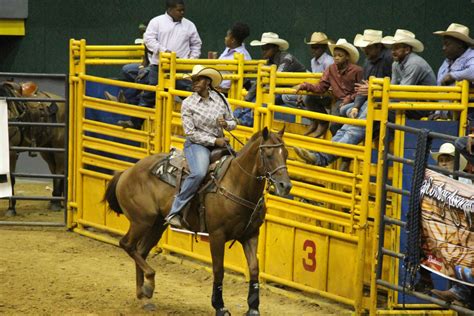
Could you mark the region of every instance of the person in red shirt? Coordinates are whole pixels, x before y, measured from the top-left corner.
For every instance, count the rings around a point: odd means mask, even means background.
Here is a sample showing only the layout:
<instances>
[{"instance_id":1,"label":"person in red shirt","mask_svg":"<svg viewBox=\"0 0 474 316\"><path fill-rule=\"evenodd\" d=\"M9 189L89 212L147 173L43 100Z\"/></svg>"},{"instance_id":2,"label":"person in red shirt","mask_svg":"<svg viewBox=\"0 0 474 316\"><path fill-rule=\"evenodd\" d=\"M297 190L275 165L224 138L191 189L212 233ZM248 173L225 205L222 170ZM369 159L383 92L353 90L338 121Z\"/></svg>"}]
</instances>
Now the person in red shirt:
<instances>
[{"instance_id":1,"label":"person in red shirt","mask_svg":"<svg viewBox=\"0 0 474 316\"><path fill-rule=\"evenodd\" d=\"M330 114L335 115L340 115L340 108L345 105L354 102L356 94L355 84L361 82L363 77L363 69L356 64L359 58L359 52L355 47L344 39L339 39L336 44L328 44L331 53L334 59L334 64L330 65L324 72L319 84L313 84L305 82L295 87L297 91L303 90L321 94L332 88L332 93L336 100L335 104L332 105ZM319 104L312 103L310 98L306 98L305 106L309 110L321 113L327 114L326 109ZM341 126L341 124L331 124L330 131L334 135ZM326 121L322 121L318 124L326 127L323 129L326 130L329 123Z\"/></svg>"}]
</instances>

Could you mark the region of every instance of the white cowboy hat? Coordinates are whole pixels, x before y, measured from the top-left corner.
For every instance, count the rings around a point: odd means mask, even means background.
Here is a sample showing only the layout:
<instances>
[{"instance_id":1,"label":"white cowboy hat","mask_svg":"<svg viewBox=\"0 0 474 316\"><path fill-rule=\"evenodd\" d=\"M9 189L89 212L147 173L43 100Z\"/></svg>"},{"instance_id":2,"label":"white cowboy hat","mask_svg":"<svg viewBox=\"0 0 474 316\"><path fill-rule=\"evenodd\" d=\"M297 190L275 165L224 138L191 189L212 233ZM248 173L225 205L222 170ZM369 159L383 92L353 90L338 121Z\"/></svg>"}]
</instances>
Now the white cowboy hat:
<instances>
[{"instance_id":1,"label":"white cowboy hat","mask_svg":"<svg viewBox=\"0 0 474 316\"><path fill-rule=\"evenodd\" d=\"M440 146L440 147L438 152L431 152L431 155L434 160L437 161L439 156L444 154L445 155L449 155L453 157L455 157L455 147L453 144L449 143L445 143ZM459 170L464 170L467 164L467 161L465 157L459 154L460 158L459 165Z\"/></svg>"},{"instance_id":2,"label":"white cowboy hat","mask_svg":"<svg viewBox=\"0 0 474 316\"><path fill-rule=\"evenodd\" d=\"M354 46L364 48L371 45L381 43L382 41L382 31L379 30L367 29L365 30L364 30L363 34L357 34L354 39Z\"/></svg>"},{"instance_id":3,"label":"white cowboy hat","mask_svg":"<svg viewBox=\"0 0 474 316\"><path fill-rule=\"evenodd\" d=\"M351 63L356 64L359 59L359 53L357 49L351 44L346 41L346 39L342 38L341 38L334 44L330 43L328 44L331 54L334 55L334 49L337 48L343 49L345 51L349 54L349 59Z\"/></svg>"},{"instance_id":4,"label":"white cowboy hat","mask_svg":"<svg viewBox=\"0 0 474 316\"><path fill-rule=\"evenodd\" d=\"M221 83L223 79L221 73L217 70L213 68L202 66L204 65L195 65L193 68L192 73L186 75L182 77L190 79L193 77L203 76L208 78L211 79L211 84L213 88L214 88L218 87Z\"/></svg>"},{"instance_id":5,"label":"white cowboy hat","mask_svg":"<svg viewBox=\"0 0 474 316\"><path fill-rule=\"evenodd\" d=\"M463 25L456 23L451 23L446 31L437 31L432 34L443 36L450 36L458 39L466 43L471 46L474 45L474 39L470 38L469 33L469 28Z\"/></svg>"},{"instance_id":6,"label":"white cowboy hat","mask_svg":"<svg viewBox=\"0 0 474 316\"><path fill-rule=\"evenodd\" d=\"M143 44L144 42L143 38L139 38L135 39L134 43L138 45L139 44Z\"/></svg>"},{"instance_id":7,"label":"white cowboy hat","mask_svg":"<svg viewBox=\"0 0 474 316\"><path fill-rule=\"evenodd\" d=\"M396 44L405 44L411 46L414 52L421 52L424 50L424 46L421 41L420 41L415 38L415 34L407 30L401 29L397 29L394 36L386 36L382 39L382 43L385 45L390 46Z\"/></svg>"},{"instance_id":8,"label":"white cowboy hat","mask_svg":"<svg viewBox=\"0 0 474 316\"><path fill-rule=\"evenodd\" d=\"M275 33L271 32L266 32L262 34L260 42L259 40L254 40L250 42L251 47L252 46L263 46L267 44L273 44L278 45L281 50L286 50L289 48L289 44L286 40L279 38L279 35Z\"/></svg>"},{"instance_id":9,"label":"white cowboy hat","mask_svg":"<svg viewBox=\"0 0 474 316\"><path fill-rule=\"evenodd\" d=\"M326 34L321 32L313 32L311 36L310 41L306 41L306 37L304 41L304 42L309 45L312 45L319 44L323 45L328 44L333 42L329 39L328 38Z\"/></svg>"}]
</instances>

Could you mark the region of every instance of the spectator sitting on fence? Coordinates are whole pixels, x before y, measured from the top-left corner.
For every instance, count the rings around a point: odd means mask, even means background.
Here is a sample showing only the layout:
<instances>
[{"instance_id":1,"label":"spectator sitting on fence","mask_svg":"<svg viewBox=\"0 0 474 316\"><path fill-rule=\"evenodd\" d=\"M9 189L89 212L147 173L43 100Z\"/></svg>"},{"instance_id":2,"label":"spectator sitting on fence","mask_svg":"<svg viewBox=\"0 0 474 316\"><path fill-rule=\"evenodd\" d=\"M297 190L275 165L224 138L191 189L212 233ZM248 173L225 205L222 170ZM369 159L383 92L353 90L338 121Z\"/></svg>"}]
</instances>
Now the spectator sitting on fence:
<instances>
[{"instance_id":1,"label":"spectator sitting on fence","mask_svg":"<svg viewBox=\"0 0 474 316\"><path fill-rule=\"evenodd\" d=\"M422 42L415 38L415 34L407 30L397 29L394 36L387 36L382 39L382 43L387 46L391 47L393 59L391 84L398 85L417 85L436 86L436 77L430 65L421 57L417 53L423 52L424 46ZM420 119L423 117L428 117L430 113L429 111L419 110L414 110L410 111L406 111L406 117L410 119Z\"/></svg>"},{"instance_id":2,"label":"spectator sitting on fence","mask_svg":"<svg viewBox=\"0 0 474 316\"><path fill-rule=\"evenodd\" d=\"M329 44L329 48L334 58L334 63L325 70L319 84L312 84L305 82L295 87L297 92L301 90L317 93L323 93L328 91L330 87L336 100L335 104L331 108L331 114L339 116L342 107L354 101L356 95L355 84L361 82L363 74L363 69L356 64L359 59L359 52L355 47L344 39L339 39L336 44ZM326 109L319 104L308 103L304 105L309 110L321 113L327 114ZM334 136L337 131L342 125L340 124L331 124L330 130ZM325 121L321 121L318 125L324 125L329 126L329 122ZM307 98L307 101L312 100Z\"/></svg>"},{"instance_id":3,"label":"spectator sitting on fence","mask_svg":"<svg viewBox=\"0 0 474 316\"><path fill-rule=\"evenodd\" d=\"M456 81L467 80L474 84L474 50L472 47L474 44L474 39L470 38L469 33L469 28L463 25L455 23L451 23L446 31L438 31L433 33L433 34L442 36L443 44L442 49L446 58L439 69L437 79L437 85L454 85ZM441 111L437 110L429 119L436 119L440 118L444 119L448 118L448 111ZM474 112L469 111L468 121L474 121Z\"/></svg>"},{"instance_id":4,"label":"spectator sitting on fence","mask_svg":"<svg viewBox=\"0 0 474 316\"><path fill-rule=\"evenodd\" d=\"M268 61L268 65L277 65L277 72L306 72L305 66L300 62L298 61L296 57L285 51L290 47L287 41L280 38L278 34L271 32L262 33L261 40L254 40L249 44L252 46L261 46L262 54L262 59L266 59ZM249 126L253 126L253 113L251 109L247 108L238 108L234 111L234 115L241 125ZM253 82L251 87L244 99L249 102L254 102L256 95L256 82ZM277 95L275 98L275 104L283 105L283 103L281 95Z\"/></svg>"},{"instance_id":5,"label":"spectator sitting on fence","mask_svg":"<svg viewBox=\"0 0 474 316\"><path fill-rule=\"evenodd\" d=\"M378 30L366 29L363 34L357 34L354 40L354 46L360 47L364 52L366 56L366 60L363 68L364 76L363 74L364 82L356 85L357 93L353 103L346 104L341 110L341 114L353 118L366 119L368 102L367 101L368 85L367 80L372 76L380 78L391 76L392 59L390 50L386 48L381 44L382 36L382 31ZM348 144L359 144L365 137L365 127L347 124L344 124L342 128L337 131L331 141ZM301 148L295 148L296 153L307 162L325 166L331 163L338 158L338 156L322 153L313 153ZM344 158L339 170L348 170L350 161Z\"/></svg>"},{"instance_id":6,"label":"spectator sitting on fence","mask_svg":"<svg viewBox=\"0 0 474 316\"><path fill-rule=\"evenodd\" d=\"M144 48L145 50L143 58L141 63L132 63L124 65L121 70L121 75L124 80L128 82L134 82L142 84L148 84L148 73L149 69L148 67L150 63L149 60L151 57L151 53L145 46ZM130 88L123 88L124 95L128 104L132 104L137 105L140 99L140 95L141 91L136 89ZM139 45L144 43L143 38L143 34L146 29L146 24L139 24L140 38L135 39L135 44ZM119 121L118 124L123 126L123 121Z\"/></svg>"},{"instance_id":7,"label":"spectator sitting on fence","mask_svg":"<svg viewBox=\"0 0 474 316\"><path fill-rule=\"evenodd\" d=\"M442 290L432 289L430 293L448 302L452 302L458 305L465 306L469 308L474 308L474 292L472 287L455 282L453 286L448 290ZM456 149L454 145L450 143L443 143L438 152L431 153L432 158L437 161L438 166L448 170L452 172L454 169L455 151ZM421 283L428 283L424 286L433 287L431 279L430 272L424 269L420 269ZM467 164L466 158L462 155L460 155L459 170L464 170ZM470 179L460 177L458 181L468 184L473 184Z\"/></svg>"},{"instance_id":8,"label":"spectator sitting on fence","mask_svg":"<svg viewBox=\"0 0 474 316\"><path fill-rule=\"evenodd\" d=\"M334 63L333 57L327 53L329 43L333 43L327 36L325 33L319 32L314 32L311 37L310 41L305 43L310 46L312 58L311 61L311 72L316 73L323 73L328 67ZM316 95L309 95L304 97L301 95L291 95L287 94L282 96L282 99L285 104L291 107L304 107L304 103L319 104L319 107L330 108L333 98L330 96ZM318 130L319 122L318 120L311 120L311 123L308 129L305 133L305 135L311 135L312 137L316 137L322 133Z\"/></svg>"},{"instance_id":9,"label":"spectator sitting on fence","mask_svg":"<svg viewBox=\"0 0 474 316\"><path fill-rule=\"evenodd\" d=\"M251 60L252 58L245 46L244 41L250 34L250 30L248 25L240 22L236 22L227 32L224 41L226 47L222 54L220 55L218 59L225 60L234 60L234 53L239 53L243 54L245 60ZM227 94L231 86L231 80L223 80L218 89L221 93Z\"/></svg>"},{"instance_id":10,"label":"spectator sitting on fence","mask_svg":"<svg viewBox=\"0 0 474 316\"><path fill-rule=\"evenodd\" d=\"M193 59L200 58L202 42L194 23L184 17L185 11L184 0L166 0L166 12L159 16L153 18L149 23L144 34L144 42L147 48L153 53L150 62L148 77L148 85L157 86L158 76L159 52L175 52L178 58ZM155 106L155 92L151 91L144 91L141 95L138 105L151 108ZM144 120L135 117L130 120L123 122L122 127L140 128ZM186 90L191 91L191 85L188 80L178 80L176 83L176 89Z\"/></svg>"}]
</instances>

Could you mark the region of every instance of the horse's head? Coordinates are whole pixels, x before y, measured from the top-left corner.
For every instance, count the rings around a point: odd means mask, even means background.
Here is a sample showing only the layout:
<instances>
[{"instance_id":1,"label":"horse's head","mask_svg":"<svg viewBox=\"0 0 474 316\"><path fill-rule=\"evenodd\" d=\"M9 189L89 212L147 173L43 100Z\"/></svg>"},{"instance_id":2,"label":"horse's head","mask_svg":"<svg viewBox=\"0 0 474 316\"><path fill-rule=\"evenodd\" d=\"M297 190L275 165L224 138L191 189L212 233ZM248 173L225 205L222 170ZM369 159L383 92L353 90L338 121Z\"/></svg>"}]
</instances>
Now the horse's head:
<instances>
[{"instance_id":1,"label":"horse's head","mask_svg":"<svg viewBox=\"0 0 474 316\"><path fill-rule=\"evenodd\" d=\"M284 128L277 133L270 132L266 126L261 132L261 140L258 148L260 159L258 159L258 167L259 173L267 179L274 188L277 195L282 196L287 196L289 193L292 187L291 181L288 173L286 161L288 156L288 152L283 141Z\"/></svg>"}]
</instances>

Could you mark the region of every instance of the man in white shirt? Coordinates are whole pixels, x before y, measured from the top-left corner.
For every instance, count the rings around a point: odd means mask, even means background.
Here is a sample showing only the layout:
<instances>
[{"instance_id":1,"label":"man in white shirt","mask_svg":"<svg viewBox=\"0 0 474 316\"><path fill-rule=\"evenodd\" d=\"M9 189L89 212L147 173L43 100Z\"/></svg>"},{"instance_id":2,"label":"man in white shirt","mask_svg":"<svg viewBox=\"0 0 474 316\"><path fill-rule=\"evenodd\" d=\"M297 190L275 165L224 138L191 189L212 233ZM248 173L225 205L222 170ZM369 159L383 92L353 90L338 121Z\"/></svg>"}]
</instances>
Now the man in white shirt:
<instances>
[{"instance_id":1,"label":"man in white shirt","mask_svg":"<svg viewBox=\"0 0 474 316\"><path fill-rule=\"evenodd\" d=\"M150 21L144 34L144 43L148 49L152 54L150 61L149 74L148 73L149 84L155 86L158 80L158 60L160 52L176 52L177 58L194 59L200 58L202 42L194 23L184 17L185 11L184 0L166 0L166 12L163 14L154 18ZM154 107L155 103L155 93L150 91L144 91L138 104L139 106ZM121 121L123 127L140 128L142 124L143 120L138 118L133 118L129 121ZM190 83L186 80L180 80L176 82L176 89L190 90Z\"/></svg>"}]
</instances>

